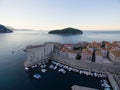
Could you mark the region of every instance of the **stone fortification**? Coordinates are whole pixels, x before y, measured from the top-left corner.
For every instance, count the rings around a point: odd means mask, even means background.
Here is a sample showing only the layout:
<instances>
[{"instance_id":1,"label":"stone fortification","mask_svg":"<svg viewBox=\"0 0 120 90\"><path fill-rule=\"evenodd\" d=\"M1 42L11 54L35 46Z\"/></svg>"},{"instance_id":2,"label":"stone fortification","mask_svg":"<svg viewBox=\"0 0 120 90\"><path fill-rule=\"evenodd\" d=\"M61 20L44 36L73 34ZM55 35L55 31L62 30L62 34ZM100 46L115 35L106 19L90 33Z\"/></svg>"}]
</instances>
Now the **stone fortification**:
<instances>
[{"instance_id":1,"label":"stone fortification","mask_svg":"<svg viewBox=\"0 0 120 90\"><path fill-rule=\"evenodd\" d=\"M27 55L27 59L24 64L26 68L27 67L28 67L39 63L47 60L50 58L53 52L53 48L54 44L49 42L47 43L46 43L42 45L32 46L28 46L26 49Z\"/></svg>"}]
</instances>

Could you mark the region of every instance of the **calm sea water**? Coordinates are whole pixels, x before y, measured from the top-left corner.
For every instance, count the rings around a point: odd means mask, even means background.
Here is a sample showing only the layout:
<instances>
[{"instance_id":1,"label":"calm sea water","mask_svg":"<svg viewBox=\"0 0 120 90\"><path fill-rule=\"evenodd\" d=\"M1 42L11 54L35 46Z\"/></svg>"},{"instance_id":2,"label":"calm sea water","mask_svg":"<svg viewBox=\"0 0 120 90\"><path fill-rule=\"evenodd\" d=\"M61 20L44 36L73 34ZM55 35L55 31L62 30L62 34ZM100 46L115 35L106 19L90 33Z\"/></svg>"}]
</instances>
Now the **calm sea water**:
<instances>
[{"instance_id":1,"label":"calm sea water","mask_svg":"<svg viewBox=\"0 0 120 90\"><path fill-rule=\"evenodd\" d=\"M43 79L40 80L42 81L35 80L30 78L28 74L24 71L24 66L23 64L26 59L26 55L23 51L23 50L27 45L31 45L42 44L46 42L52 42L71 43L77 43L81 41L90 41L88 42L95 41L101 41L106 40L111 42L114 41L120 41L120 32L106 32L86 31L85 30L83 35L51 35L46 33L49 31L16 31L13 33L0 34L0 90L42 90L49 90L47 89L54 90L69 90L71 86L75 84L91 87L95 88L99 88L99 81L98 79L82 76L72 73L66 73L66 75L61 75L56 72L55 72L50 71L43 75ZM10 53L14 50L14 54ZM71 80L70 78L71 76Z\"/></svg>"}]
</instances>

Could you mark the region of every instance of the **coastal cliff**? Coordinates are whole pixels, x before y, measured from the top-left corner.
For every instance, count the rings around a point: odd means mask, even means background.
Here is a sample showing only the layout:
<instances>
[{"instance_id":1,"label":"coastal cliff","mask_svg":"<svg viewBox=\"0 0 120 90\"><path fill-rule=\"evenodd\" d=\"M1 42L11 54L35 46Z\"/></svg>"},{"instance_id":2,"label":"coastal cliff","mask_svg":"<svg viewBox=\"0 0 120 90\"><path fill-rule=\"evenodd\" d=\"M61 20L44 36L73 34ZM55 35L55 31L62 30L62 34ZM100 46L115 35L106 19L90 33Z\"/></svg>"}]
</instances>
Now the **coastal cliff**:
<instances>
[{"instance_id":1,"label":"coastal cliff","mask_svg":"<svg viewBox=\"0 0 120 90\"><path fill-rule=\"evenodd\" d=\"M81 30L69 27L70 28L67 28L59 30L53 30L47 33L52 34L68 34L72 35L77 34L83 34L83 30L82 32Z\"/></svg>"},{"instance_id":2,"label":"coastal cliff","mask_svg":"<svg viewBox=\"0 0 120 90\"><path fill-rule=\"evenodd\" d=\"M10 29L9 29L3 25L0 24L0 33L9 33L14 32Z\"/></svg>"}]
</instances>

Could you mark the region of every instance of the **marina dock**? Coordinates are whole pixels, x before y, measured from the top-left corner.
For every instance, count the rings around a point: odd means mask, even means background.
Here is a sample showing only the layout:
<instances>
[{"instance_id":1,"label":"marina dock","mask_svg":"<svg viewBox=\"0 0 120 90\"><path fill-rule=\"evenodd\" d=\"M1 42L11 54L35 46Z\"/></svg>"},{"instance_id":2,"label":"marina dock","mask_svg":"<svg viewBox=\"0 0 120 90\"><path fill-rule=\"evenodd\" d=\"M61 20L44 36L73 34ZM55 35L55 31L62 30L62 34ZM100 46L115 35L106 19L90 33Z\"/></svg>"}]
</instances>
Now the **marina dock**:
<instances>
[{"instance_id":1,"label":"marina dock","mask_svg":"<svg viewBox=\"0 0 120 90\"><path fill-rule=\"evenodd\" d=\"M80 86L74 85L70 88L72 88L72 90L100 90L98 89L91 88Z\"/></svg>"}]
</instances>

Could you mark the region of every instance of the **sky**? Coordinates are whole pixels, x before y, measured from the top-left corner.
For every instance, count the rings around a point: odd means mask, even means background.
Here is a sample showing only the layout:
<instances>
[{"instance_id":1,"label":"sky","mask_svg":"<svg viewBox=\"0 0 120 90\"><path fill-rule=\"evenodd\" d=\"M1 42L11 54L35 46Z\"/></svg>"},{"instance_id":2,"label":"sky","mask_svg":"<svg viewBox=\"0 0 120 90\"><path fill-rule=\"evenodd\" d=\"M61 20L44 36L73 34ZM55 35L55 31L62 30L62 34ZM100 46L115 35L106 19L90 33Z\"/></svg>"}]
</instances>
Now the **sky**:
<instances>
[{"instance_id":1,"label":"sky","mask_svg":"<svg viewBox=\"0 0 120 90\"><path fill-rule=\"evenodd\" d=\"M7 25L5 26L10 26L17 29L26 29L43 30L60 29L64 28L69 27L77 28L83 30L120 30L120 0L0 0L0 24Z\"/></svg>"}]
</instances>

